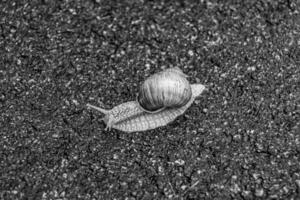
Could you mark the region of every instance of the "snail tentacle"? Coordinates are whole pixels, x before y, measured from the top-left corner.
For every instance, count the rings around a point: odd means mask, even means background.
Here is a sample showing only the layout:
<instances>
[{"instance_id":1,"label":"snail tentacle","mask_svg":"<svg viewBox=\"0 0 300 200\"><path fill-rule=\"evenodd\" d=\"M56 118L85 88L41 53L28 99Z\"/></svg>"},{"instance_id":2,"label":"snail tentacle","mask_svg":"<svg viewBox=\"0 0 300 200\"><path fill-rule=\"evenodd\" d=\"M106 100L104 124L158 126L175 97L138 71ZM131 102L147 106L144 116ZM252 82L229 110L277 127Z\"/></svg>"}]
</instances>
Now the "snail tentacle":
<instances>
[{"instance_id":1,"label":"snail tentacle","mask_svg":"<svg viewBox=\"0 0 300 200\"><path fill-rule=\"evenodd\" d=\"M96 110L104 114L108 114L109 112L110 111L105 109L89 104L85 105L89 108L95 109Z\"/></svg>"}]
</instances>

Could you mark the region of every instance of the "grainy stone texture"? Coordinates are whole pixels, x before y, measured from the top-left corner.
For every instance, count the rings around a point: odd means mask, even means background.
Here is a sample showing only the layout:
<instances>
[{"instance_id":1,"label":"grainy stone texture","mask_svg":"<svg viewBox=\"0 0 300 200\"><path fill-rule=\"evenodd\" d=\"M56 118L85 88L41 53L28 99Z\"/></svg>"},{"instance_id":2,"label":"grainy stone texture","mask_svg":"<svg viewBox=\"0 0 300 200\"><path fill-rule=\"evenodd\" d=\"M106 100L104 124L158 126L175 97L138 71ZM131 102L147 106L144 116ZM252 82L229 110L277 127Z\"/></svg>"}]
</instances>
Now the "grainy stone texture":
<instances>
[{"instance_id":1,"label":"grainy stone texture","mask_svg":"<svg viewBox=\"0 0 300 200\"><path fill-rule=\"evenodd\" d=\"M61 1L43 0L1 0L0 5L0 194L0 199L211 199L300 199L300 193L300 47L300 0L258 1L168 1L139 1L65 0ZM135 99L139 84L150 74L172 66L178 66L188 75L191 82L200 82L209 86L209 91L203 94L186 113L168 126L141 133L125 134L115 130L106 133L99 113L89 111L84 106L87 102L110 108L122 102Z\"/></svg>"}]
</instances>

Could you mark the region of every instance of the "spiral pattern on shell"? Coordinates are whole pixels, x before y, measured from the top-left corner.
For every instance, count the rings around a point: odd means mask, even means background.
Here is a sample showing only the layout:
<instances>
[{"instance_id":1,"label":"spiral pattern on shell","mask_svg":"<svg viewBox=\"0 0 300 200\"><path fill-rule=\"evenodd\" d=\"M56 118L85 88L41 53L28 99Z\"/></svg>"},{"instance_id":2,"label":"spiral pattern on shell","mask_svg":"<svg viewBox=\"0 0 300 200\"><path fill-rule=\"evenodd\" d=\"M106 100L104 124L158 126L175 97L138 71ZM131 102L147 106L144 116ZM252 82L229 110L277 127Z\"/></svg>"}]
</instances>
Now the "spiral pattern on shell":
<instances>
[{"instance_id":1,"label":"spiral pattern on shell","mask_svg":"<svg viewBox=\"0 0 300 200\"><path fill-rule=\"evenodd\" d=\"M187 79L185 74L178 68L171 68L153 75L146 79L144 83L141 85L138 96L138 101L140 105L145 111L150 112L158 112L166 108L173 108L180 107L184 105L191 99L192 93L191 87Z\"/></svg>"}]
</instances>

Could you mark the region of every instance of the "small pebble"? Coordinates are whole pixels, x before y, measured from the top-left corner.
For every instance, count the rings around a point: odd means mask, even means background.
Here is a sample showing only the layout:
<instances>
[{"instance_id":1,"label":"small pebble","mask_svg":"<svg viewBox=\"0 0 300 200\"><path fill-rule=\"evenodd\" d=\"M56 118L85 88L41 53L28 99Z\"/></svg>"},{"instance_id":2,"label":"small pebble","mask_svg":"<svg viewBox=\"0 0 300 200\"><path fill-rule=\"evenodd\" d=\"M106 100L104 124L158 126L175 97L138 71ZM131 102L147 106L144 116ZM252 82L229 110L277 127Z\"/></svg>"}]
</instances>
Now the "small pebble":
<instances>
[{"instance_id":1,"label":"small pebble","mask_svg":"<svg viewBox=\"0 0 300 200\"><path fill-rule=\"evenodd\" d=\"M194 52L191 50L188 51L189 56L194 56Z\"/></svg>"}]
</instances>

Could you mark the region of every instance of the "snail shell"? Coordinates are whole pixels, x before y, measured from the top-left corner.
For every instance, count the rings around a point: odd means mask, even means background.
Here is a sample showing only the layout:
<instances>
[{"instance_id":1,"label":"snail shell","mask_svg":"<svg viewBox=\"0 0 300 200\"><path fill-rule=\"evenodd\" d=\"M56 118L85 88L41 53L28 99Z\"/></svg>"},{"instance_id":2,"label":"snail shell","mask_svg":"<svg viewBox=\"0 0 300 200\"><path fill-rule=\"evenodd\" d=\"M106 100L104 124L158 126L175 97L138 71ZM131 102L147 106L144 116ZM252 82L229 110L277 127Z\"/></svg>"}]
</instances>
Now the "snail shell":
<instances>
[{"instance_id":1,"label":"snail shell","mask_svg":"<svg viewBox=\"0 0 300 200\"><path fill-rule=\"evenodd\" d=\"M192 93L191 87L187 79L185 74L178 68L172 68L155 74L146 79L140 88L138 96L138 101L140 105L145 111L152 112L158 112L164 109L169 108L175 108L180 107L186 104L190 100Z\"/></svg>"},{"instance_id":2,"label":"snail shell","mask_svg":"<svg viewBox=\"0 0 300 200\"><path fill-rule=\"evenodd\" d=\"M172 95L177 94L178 91L182 91L185 95L186 92L189 98L183 100L178 97L182 98L187 96L180 97L175 96L168 101L172 101L176 103L173 107L167 103L163 103L156 107L151 107L150 105L151 110L149 112L148 107L142 107L140 101L143 103L148 101L141 101L142 98L144 98L144 93L152 91L147 89L146 91L140 93L137 101L132 101L126 102L114 107L110 110L103 109L89 104L87 104L88 107L99 111L106 115L103 119L106 125L106 130L113 128L126 132L130 132L143 131L152 129L166 125L176 119L180 115L184 113L191 105L195 99L197 97L205 90L205 86L201 84L194 84L190 85L187 81L188 84L183 87L179 86L180 90L172 87L167 87L167 89L174 90ZM166 77L177 77L173 80L182 80L182 85L187 83L182 79L183 77L186 81L185 76L179 68L171 68L159 73L155 74L147 79L145 83L150 79L160 79L155 76L162 77L162 81ZM165 97L162 95L153 95L150 97ZM156 83L151 80L151 84ZM166 94L171 94L169 93L163 93ZM143 86L140 87L143 89ZM174 83L170 81L172 84ZM184 89L181 88L188 88Z\"/></svg>"}]
</instances>

